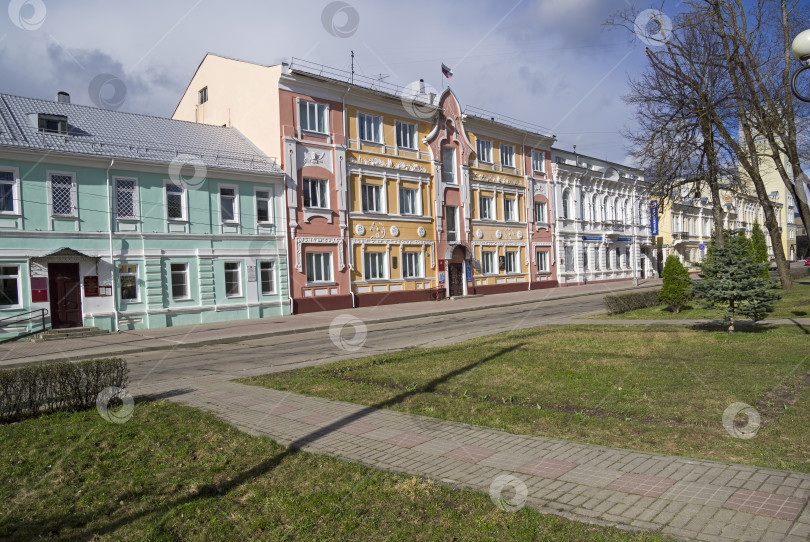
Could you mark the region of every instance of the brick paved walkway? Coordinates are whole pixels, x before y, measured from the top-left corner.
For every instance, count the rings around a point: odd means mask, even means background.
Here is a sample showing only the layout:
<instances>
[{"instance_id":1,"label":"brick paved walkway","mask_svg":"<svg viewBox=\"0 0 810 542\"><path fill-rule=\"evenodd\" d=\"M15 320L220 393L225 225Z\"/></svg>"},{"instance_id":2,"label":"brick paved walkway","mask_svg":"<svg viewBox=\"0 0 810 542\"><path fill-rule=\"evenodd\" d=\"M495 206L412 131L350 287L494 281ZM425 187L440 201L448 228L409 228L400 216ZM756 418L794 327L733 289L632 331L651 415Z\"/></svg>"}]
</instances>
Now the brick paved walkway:
<instances>
[{"instance_id":1,"label":"brick paved walkway","mask_svg":"<svg viewBox=\"0 0 810 542\"><path fill-rule=\"evenodd\" d=\"M171 390L144 387L132 391L160 396L209 411L248 433L268 436L281 443L299 449L324 454L386 470L423 476L454 486L489 492L506 481L512 492L502 494L509 504L525 485L527 503L543 511L577 520L659 532L686 539L708 541L807 541L810 537L810 478L808 474L611 448L542 437L511 434L497 430L224 381L225 374L174 383L188 388Z\"/></svg>"}]
</instances>

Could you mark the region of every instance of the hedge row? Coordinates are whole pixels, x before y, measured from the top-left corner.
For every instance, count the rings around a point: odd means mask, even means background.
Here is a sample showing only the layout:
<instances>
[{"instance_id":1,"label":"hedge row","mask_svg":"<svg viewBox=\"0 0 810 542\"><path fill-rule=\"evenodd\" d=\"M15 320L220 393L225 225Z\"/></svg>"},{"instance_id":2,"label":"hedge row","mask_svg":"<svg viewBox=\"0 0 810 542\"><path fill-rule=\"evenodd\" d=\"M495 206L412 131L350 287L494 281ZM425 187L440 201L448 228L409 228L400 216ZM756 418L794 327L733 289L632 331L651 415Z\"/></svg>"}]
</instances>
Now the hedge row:
<instances>
[{"instance_id":1,"label":"hedge row","mask_svg":"<svg viewBox=\"0 0 810 542\"><path fill-rule=\"evenodd\" d=\"M659 296L660 289L649 290L619 294L609 295L605 296L604 301L605 306L610 314L617 314L642 308L653 307L660 305Z\"/></svg>"},{"instance_id":2,"label":"hedge row","mask_svg":"<svg viewBox=\"0 0 810 542\"><path fill-rule=\"evenodd\" d=\"M58 410L77 410L93 407L100 392L108 387L125 387L128 381L128 367L122 358L107 358L74 362L63 362L41 365L35 365L12 369L0 370L0 421L10 421L42 412Z\"/></svg>"}]
</instances>

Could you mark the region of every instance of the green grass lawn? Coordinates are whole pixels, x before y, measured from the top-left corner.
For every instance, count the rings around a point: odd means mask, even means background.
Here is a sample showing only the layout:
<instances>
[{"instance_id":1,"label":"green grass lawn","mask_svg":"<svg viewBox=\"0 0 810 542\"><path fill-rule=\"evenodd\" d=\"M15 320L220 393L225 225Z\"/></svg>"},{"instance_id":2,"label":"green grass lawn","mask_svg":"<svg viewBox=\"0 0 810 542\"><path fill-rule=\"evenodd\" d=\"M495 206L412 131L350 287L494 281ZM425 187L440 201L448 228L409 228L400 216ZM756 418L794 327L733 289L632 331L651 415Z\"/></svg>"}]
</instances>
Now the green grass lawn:
<instances>
[{"instance_id":1,"label":"green grass lawn","mask_svg":"<svg viewBox=\"0 0 810 542\"><path fill-rule=\"evenodd\" d=\"M664 306L645 308L614 315L604 314L588 317L599 319L722 319L723 315L722 311L700 308L693 302L688 308L683 309L678 313L674 313ZM794 284L794 288L787 290L778 290L781 299L774 304L774 312L769 314L767 318L803 318L810 317L810 284Z\"/></svg>"},{"instance_id":2,"label":"green grass lawn","mask_svg":"<svg viewBox=\"0 0 810 542\"><path fill-rule=\"evenodd\" d=\"M539 513L527 508L511 514L495 507L487 495L451 489L418 478L396 475L322 456L286 450L269 439L249 436L199 411L163 401L137 403L132 419L121 426L103 421L96 411L68 414L58 413L0 427L0 540L207 540L481 540L664 541L666 537L593 526Z\"/></svg>"},{"instance_id":3,"label":"green grass lawn","mask_svg":"<svg viewBox=\"0 0 810 542\"><path fill-rule=\"evenodd\" d=\"M790 325L747 332L700 331L672 326L580 326L552 326L509 332L438 348L413 350L245 379L248 383L497 428L515 433L544 435L607 445L810 472L810 421L806 415L810 404L810 339L802 329ZM755 438L743 440L730 436L721 424L724 410L732 403L745 402L758 408L764 423Z\"/></svg>"}]
</instances>

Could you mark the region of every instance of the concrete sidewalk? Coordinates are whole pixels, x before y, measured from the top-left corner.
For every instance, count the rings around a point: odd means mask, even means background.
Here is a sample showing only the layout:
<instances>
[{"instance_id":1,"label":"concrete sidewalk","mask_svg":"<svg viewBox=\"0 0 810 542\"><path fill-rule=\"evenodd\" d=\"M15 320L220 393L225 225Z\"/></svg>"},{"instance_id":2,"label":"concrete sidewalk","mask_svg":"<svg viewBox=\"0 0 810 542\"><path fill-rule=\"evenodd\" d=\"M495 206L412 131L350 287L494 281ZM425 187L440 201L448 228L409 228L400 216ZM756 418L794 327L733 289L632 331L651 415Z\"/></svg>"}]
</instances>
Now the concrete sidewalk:
<instances>
[{"instance_id":1,"label":"concrete sidewalk","mask_svg":"<svg viewBox=\"0 0 810 542\"><path fill-rule=\"evenodd\" d=\"M144 393L207 410L244 431L265 436L292 447L395 472L423 476L456 487L464 487L509 499L498 505L515 509L527 504L542 511L575 520L657 532L685 539L716 542L746 541L801 542L810 539L810 475L793 472L599 446L536 436L517 435L487 428L231 382L226 379L237 375L218 375L173 382L173 389L139 386L132 393Z\"/></svg>"},{"instance_id":2,"label":"concrete sidewalk","mask_svg":"<svg viewBox=\"0 0 810 542\"><path fill-rule=\"evenodd\" d=\"M347 314L360 319L367 325L423 317L428 317L508 306L538 303L551 300L598 294L603 295L642 288L660 287L660 278L640 281L639 286L633 286L631 281L603 283L475 297L388 305L312 313L263 319L243 320L224 323L202 324L145 330L125 331L113 334L55 341L35 342L19 341L0 344L0 367L28 363L73 360L217 344L328 329L338 315Z\"/></svg>"}]
</instances>

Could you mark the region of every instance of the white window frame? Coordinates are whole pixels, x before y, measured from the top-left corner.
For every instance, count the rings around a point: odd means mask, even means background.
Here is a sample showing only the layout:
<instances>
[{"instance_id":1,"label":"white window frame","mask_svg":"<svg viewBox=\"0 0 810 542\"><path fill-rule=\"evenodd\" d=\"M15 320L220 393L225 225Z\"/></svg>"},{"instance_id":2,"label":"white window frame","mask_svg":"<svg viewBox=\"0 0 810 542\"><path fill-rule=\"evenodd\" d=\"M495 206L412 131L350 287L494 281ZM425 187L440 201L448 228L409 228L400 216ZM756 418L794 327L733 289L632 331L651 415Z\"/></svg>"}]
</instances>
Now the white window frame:
<instances>
[{"instance_id":1,"label":"white window frame","mask_svg":"<svg viewBox=\"0 0 810 542\"><path fill-rule=\"evenodd\" d=\"M459 185L456 173L456 149L452 146L446 145L442 147L442 181L447 184ZM447 159L448 155L452 157L449 165Z\"/></svg>"},{"instance_id":2,"label":"white window frame","mask_svg":"<svg viewBox=\"0 0 810 542\"><path fill-rule=\"evenodd\" d=\"M400 215L413 216L422 216L422 203L421 188L415 188L400 186L398 193L399 197L399 211ZM404 191L411 192L413 193L412 202L412 212L403 209L403 204L408 200L402 196Z\"/></svg>"},{"instance_id":3,"label":"white window frame","mask_svg":"<svg viewBox=\"0 0 810 542\"><path fill-rule=\"evenodd\" d=\"M505 261L505 272L508 274L518 274L521 272L520 259L520 250L506 250L504 255Z\"/></svg>"},{"instance_id":4,"label":"white window frame","mask_svg":"<svg viewBox=\"0 0 810 542\"><path fill-rule=\"evenodd\" d=\"M272 260L262 260L258 262L259 280L259 293L263 296L268 296L277 294L276 262ZM262 267L269 264L269 279L271 287L269 291L265 291L265 271Z\"/></svg>"},{"instance_id":5,"label":"white window frame","mask_svg":"<svg viewBox=\"0 0 810 542\"><path fill-rule=\"evenodd\" d=\"M169 269L170 283L171 297L172 301L182 301L191 299L190 293L189 264L188 262L169 262ZM175 285L174 280L175 274L182 274L184 282L185 291L183 296L175 296L174 293ZM178 271L176 272L172 267L177 265L184 267L182 272Z\"/></svg>"},{"instance_id":6,"label":"white window frame","mask_svg":"<svg viewBox=\"0 0 810 542\"><path fill-rule=\"evenodd\" d=\"M320 209L329 209L329 182L325 179L306 177L303 180L304 200L302 203L305 208ZM310 183L316 180L323 188L322 195L320 192L319 195L325 201L319 201L320 205L306 205L306 197L307 183Z\"/></svg>"},{"instance_id":7,"label":"white window frame","mask_svg":"<svg viewBox=\"0 0 810 542\"><path fill-rule=\"evenodd\" d=\"M384 280L388 279L388 263L387 252L373 251L366 251L363 255L363 276L365 281L378 280ZM377 260L376 262L372 262L372 260Z\"/></svg>"},{"instance_id":8,"label":"white window frame","mask_svg":"<svg viewBox=\"0 0 810 542\"><path fill-rule=\"evenodd\" d=\"M504 196L503 200L504 202L504 221L513 222L519 222L519 218L518 207L517 203L518 199L517 196L511 197ZM507 208L509 211L509 215L507 218Z\"/></svg>"},{"instance_id":9,"label":"white window frame","mask_svg":"<svg viewBox=\"0 0 810 542\"><path fill-rule=\"evenodd\" d=\"M239 191L239 187L237 185L227 184L218 184L217 196L220 224L226 224L231 225L240 223ZM233 218L229 220L225 220L223 216L222 193L222 189L229 190L233 190L233 195L228 197L233 197Z\"/></svg>"},{"instance_id":10,"label":"white window frame","mask_svg":"<svg viewBox=\"0 0 810 542\"><path fill-rule=\"evenodd\" d=\"M274 224L275 220L275 192L274 187L254 187L254 202L256 222L258 224ZM259 201L266 201L267 205L268 215L267 220L259 220ZM258 196L260 192L265 192L268 194L267 198Z\"/></svg>"},{"instance_id":11,"label":"white window frame","mask_svg":"<svg viewBox=\"0 0 810 542\"><path fill-rule=\"evenodd\" d=\"M361 182L361 201L362 211L365 213L370 213L383 214L386 212L385 197L385 186L377 184ZM373 193L375 197L372 200L367 197L368 192ZM374 208L367 204L373 201L374 205Z\"/></svg>"},{"instance_id":12,"label":"white window frame","mask_svg":"<svg viewBox=\"0 0 810 542\"><path fill-rule=\"evenodd\" d=\"M544 175L546 174L546 168L545 164L546 160L546 155L544 151L532 150L531 154L532 168L533 173L540 173ZM540 166L538 170L538 165Z\"/></svg>"},{"instance_id":13,"label":"white window frame","mask_svg":"<svg viewBox=\"0 0 810 542\"><path fill-rule=\"evenodd\" d=\"M538 274L543 273L550 273L549 260L549 254L548 250L536 250L536 258L537 270Z\"/></svg>"},{"instance_id":14,"label":"white window frame","mask_svg":"<svg viewBox=\"0 0 810 542\"><path fill-rule=\"evenodd\" d=\"M22 307L23 302L22 291L21 264L13 264L2 262L0 262L0 268L10 267L16 268L16 274L12 275L4 274L0 274L0 279L13 279L16 281L17 297L17 304L3 304L6 302L0 297L0 308L6 309Z\"/></svg>"},{"instance_id":15,"label":"white window frame","mask_svg":"<svg viewBox=\"0 0 810 542\"><path fill-rule=\"evenodd\" d=\"M542 201L535 201L534 203L535 219L536 224L548 224L547 203Z\"/></svg>"},{"instance_id":16,"label":"white window frame","mask_svg":"<svg viewBox=\"0 0 810 542\"><path fill-rule=\"evenodd\" d=\"M76 174L74 172L52 171L47 171L47 192L49 211L49 215L53 217L78 218L78 202ZM54 212L53 201L53 193L52 178L55 176L63 176L71 178L71 186L70 190L71 200L71 212L68 214L57 214Z\"/></svg>"},{"instance_id":17,"label":"white window frame","mask_svg":"<svg viewBox=\"0 0 810 542\"><path fill-rule=\"evenodd\" d=\"M363 142L379 144L384 144L383 123L383 116L375 115L369 113L359 112L357 117L358 127L358 138ZM372 132L372 134L367 133L370 128ZM370 124L366 125L368 121Z\"/></svg>"},{"instance_id":18,"label":"white window frame","mask_svg":"<svg viewBox=\"0 0 810 542\"><path fill-rule=\"evenodd\" d=\"M330 109L328 104L313 101L300 98L298 100L298 125L302 131L320 134L329 134L329 119ZM311 128L310 115L310 106L314 107L315 123L315 129ZM324 126L319 126L319 121L321 118L318 113L323 110L323 116L322 118ZM306 119L303 118L302 111L302 106L306 108Z\"/></svg>"},{"instance_id":19,"label":"white window frame","mask_svg":"<svg viewBox=\"0 0 810 542\"><path fill-rule=\"evenodd\" d=\"M395 136L397 148L412 151L417 151L418 133L418 129L416 124L397 120L395 122ZM402 145L403 135L407 135L407 139L410 139L411 146L403 144Z\"/></svg>"},{"instance_id":20,"label":"white window frame","mask_svg":"<svg viewBox=\"0 0 810 542\"><path fill-rule=\"evenodd\" d=\"M487 196L483 194L479 194L479 220L495 220L494 211L494 204L495 196ZM483 200L488 200L485 206L485 201Z\"/></svg>"},{"instance_id":21,"label":"white window frame","mask_svg":"<svg viewBox=\"0 0 810 542\"><path fill-rule=\"evenodd\" d=\"M447 229L447 240L454 243L458 242L460 238L459 226L458 213L458 206L446 206L446 220L448 228ZM450 229L450 216L453 216L453 221L454 229ZM451 240L451 233L453 234L453 238Z\"/></svg>"},{"instance_id":22,"label":"white window frame","mask_svg":"<svg viewBox=\"0 0 810 542\"><path fill-rule=\"evenodd\" d=\"M421 252L409 251L404 251L402 254L402 273L403 279L419 279L424 278L424 270L422 254ZM408 262L409 259L414 261ZM412 273L408 273L409 270Z\"/></svg>"},{"instance_id":23,"label":"white window frame","mask_svg":"<svg viewBox=\"0 0 810 542\"><path fill-rule=\"evenodd\" d=\"M229 260L223 262L224 291L227 298L238 298L243 297L242 290L242 262L237 260ZM234 293L228 293L228 287L229 283L228 276L231 273L235 270L229 270L227 266L236 264L236 281L237 291ZM229 282L233 284L233 281Z\"/></svg>"},{"instance_id":24,"label":"white window frame","mask_svg":"<svg viewBox=\"0 0 810 542\"><path fill-rule=\"evenodd\" d=\"M501 166L511 168L515 168L515 149L514 145L510 145L502 143L500 146L500 152Z\"/></svg>"},{"instance_id":25,"label":"white window frame","mask_svg":"<svg viewBox=\"0 0 810 542\"><path fill-rule=\"evenodd\" d=\"M188 191L183 182L176 182L166 179L168 180L164 180L164 211L165 219L170 222L188 222L188 205L187 203ZM169 217L169 206L168 202L169 198L168 189L169 185L179 187L181 190L180 195L182 216L179 218Z\"/></svg>"},{"instance_id":26,"label":"white window frame","mask_svg":"<svg viewBox=\"0 0 810 542\"><path fill-rule=\"evenodd\" d=\"M113 178L115 211L116 219L121 220L140 220L139 184L139 180L135 177L115 176ZM132 200L133 214L130 216L123 216L119 214L119 181L133 182L133 191Z\"/></svg>"},{"instance_id":27,"label":"white window frame","mask_svg":"<svg viewBox=\"0 0 810 542\"><path fill-rule=\"evenodd\" d=\"M493 158L492 141L484 139L478 138L476 142L476 148L478 161L485 164L493 164Z\"/></svg>"},{"instance_id":28,"label":"white window frame","mask_svg":"<svg viewBox=\"0 0 810 542\"><path fill-rule=\"evenodd\" d=\"M126 263L118 261L117 267L119 286L118 294L119 300L122 304L133 303L140 303L139 267L140 267L138 263ZM123 284L122 277L127 277L129 276L133 276L135 280L135 298L124 298L121 291ZM122 266L130 266L134 267L135 271L131 273L129 272L124 273L121 269Z\"/></svg>"},{"instance_id":29,"label":"white window frame","mask_svg":"<svg viewBox=\"0 0 810 542\"><path fill-rule=\"evenodd\" d=\"M561 195L562 217L564 219L571 219L571 192L569 188L565 188Z\"/></svg>"},{"instance_id":30,"label":"white window frame","mask_svg":"<svg viewBox=\"0 0 810 542\"><path fill-rule=\"evenodd\" d=\"M12 168L0 167L0 172L5 173L10 173L13 179L9 180L0 180L0 184L11 186L12 208L11 212L0 209L0 215L7 216L21 216L20 183L19 172L18 168Z\"/></svg>"},{"instance_id":31,"label":"white window frame","mask_svg":"<svg viewBox=\"0 0 810 542\"><path fill-rule=\"evenodd\" d=\"M305 257L307 280L307 284L333 283L332 255L332 251L312 251L306 253ZM325 278L318 279L313 276L310 280L310 271L314 271L315 267L315 255L321 256L320 269Z\"/></svg>"},{"instance_id":32,"label":"white window frame","mask_svg":"<svg viewBox=\"0 0 810 542\"><path fill-rule=\"evenodd\" d=\"M492 275L499 274L498 264L497 259L497 250L482 250L481 265L481 270L482 274L487 275Z\"/></svg>"}]
</instances>

